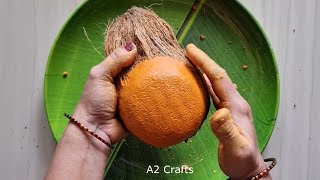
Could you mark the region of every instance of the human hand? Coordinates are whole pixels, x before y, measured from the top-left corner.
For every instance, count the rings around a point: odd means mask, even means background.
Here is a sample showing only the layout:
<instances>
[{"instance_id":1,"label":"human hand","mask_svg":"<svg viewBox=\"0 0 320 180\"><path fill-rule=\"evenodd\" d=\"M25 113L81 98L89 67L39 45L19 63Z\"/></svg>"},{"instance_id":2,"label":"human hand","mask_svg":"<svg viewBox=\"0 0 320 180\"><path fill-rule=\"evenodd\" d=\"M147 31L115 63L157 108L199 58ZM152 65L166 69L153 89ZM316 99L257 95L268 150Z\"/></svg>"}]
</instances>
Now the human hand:
<instances>
[{"instance_id":1,"label":"human hand","mask_svg":"<svg viewBox=\"0 0 320 180\"><path fill-rule=\"evenodd\" d=\"M134 62L137 52L136 46L132 43L128 43L124 48L118 48L99 64L93 67L91 70L88 78L82 95L73 115L74 118L82 123L110 143L113 144L119 141L125 137L127 133L115 115L117 110L117 95L116 88L114 83L114 79L121 71L125 67L129 66Z\"/></svg>"},{"instance_id":2,"label":"human hand","mask_svg":"<svg viewBox=\"0 0 320 180\"><path fill-rule=\"evenodd\" d=\"M250 107L246 100L239 94L231 80L224 69L214 62L209 56L192 44L189 44L186 48L186 52L191 62L200 68L204 72L204 76L210 93L210 95L217 110L211 118L211 127L214 133L219 140L218 153L219 164L222 171L232 179L245 179L254 176L265 169L266 169L266 165L262 157L258 148L255 129L253 124L253 120Z\"/></svg>"}]
</instances>

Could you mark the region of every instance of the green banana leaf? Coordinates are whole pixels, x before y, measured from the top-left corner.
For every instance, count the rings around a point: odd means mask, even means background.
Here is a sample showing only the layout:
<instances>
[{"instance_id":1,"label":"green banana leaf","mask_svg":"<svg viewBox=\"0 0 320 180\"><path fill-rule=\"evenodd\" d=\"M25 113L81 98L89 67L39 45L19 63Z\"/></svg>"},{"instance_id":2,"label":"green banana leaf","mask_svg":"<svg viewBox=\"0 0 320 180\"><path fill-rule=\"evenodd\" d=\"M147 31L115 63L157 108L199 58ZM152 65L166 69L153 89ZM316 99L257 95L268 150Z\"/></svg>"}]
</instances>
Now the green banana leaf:
<instances>
[{"instance_id":1,"label":"green banana leaf","mask_svg":"<svg viewBox=\"0 0 320 180\"><path fill-rule=\"evenodd\" d=\"M151 7L156 13L170 24L176 33L181 46L185 46L189 43L194 43L207 53L226 70L241 94L249 103L252 109L260 150L263 151L272 133L277 115L279 102L279 79L274 55L266 37L260 26L239 2L232 0L203 0L194 2L193 0L116 0L87 0L71 16L58 35L50 53L45 76L45 103L48 120L55 140L59 141L66 125L68 120L63 117L64 112L72 113L81 95L90 68L103 60L103 48L104 32L109 21L120 15L133 5ZM218 143L211 131L209 124L209 118L215 110L212 104L208 117L197 134L186 142L167 148L155 148L144 144L134 137L130 136L122 142L117 144L110 157L106 173L106 179L227 179L219 167L217 157L217 147ZM193 168L193 173L175 173L176 167L180 167L186 165ZM159 173L147 173L148 167L156 170L159 165ZM62 72L68 72L68 76L63 79ZM204 35L206 39L200 40L199 35ZM246 70L242 69L243 64L247 66ZM164 166L170 173L164 172Z\"/></svg>"}]
</instances>

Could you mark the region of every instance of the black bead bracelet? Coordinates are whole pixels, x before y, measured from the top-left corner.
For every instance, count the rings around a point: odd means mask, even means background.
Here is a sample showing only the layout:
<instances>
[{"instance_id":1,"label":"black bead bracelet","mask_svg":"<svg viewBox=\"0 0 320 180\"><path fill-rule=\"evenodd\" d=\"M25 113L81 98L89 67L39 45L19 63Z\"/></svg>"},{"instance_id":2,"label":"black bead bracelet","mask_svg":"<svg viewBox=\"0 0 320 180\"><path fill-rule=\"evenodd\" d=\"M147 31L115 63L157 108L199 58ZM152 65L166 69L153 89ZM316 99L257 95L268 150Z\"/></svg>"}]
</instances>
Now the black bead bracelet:
<instances>
[{"instance_id":1,"label":"black bead bracelet","mask_svg":"<svg viewBox=\"0 0 320 180\"><path fill-rule=\"evenodd\" d=\"M71 116L66 113L64 113L64 116L68 118L71 122L75 124L80 128L96 138L106 145L111 149L113 149L113 146L108 142L92 131L86 127L78 121Z\"/></svg>"}]
</instances>

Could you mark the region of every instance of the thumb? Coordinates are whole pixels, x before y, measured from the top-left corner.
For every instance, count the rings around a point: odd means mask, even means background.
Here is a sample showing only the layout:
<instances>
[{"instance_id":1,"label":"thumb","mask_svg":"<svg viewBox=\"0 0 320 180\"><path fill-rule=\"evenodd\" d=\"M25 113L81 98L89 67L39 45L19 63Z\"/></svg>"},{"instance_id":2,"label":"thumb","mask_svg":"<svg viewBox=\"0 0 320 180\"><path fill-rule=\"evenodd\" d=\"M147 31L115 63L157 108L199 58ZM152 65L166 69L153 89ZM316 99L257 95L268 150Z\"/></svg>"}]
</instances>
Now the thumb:
<instances>
[{"instance_id":1,"label":"thumb","mask_svg":"<svg viewBox=\"0 0 320 180\"><path fill-rule=\"evenodd\" d=\"M235 124L234 123L231 113L227 108L222 108L220 109L214 113L211 119L211 127L213 132L218 139L220 143L225 145L229 144L233 146L237 146L244 143L247 143L247 139L241 133L241 129Z\"/></svg>"},{"instance_id":2,"label":"thumb","mask_svg":"<svg viewBox=\"0 0 320 180\"><path fill-rule=\"evenodd\" d=\"M135 60L137 53L137 49L134 43L133 42L129 42L123 47L115 50L104 60L99 64L95 66L91 69L90 75L95 78L102 78L107 76L108 77L113 78L117 76L121 71L124 68L132 64Z\"/></svg>"}]
</instances>

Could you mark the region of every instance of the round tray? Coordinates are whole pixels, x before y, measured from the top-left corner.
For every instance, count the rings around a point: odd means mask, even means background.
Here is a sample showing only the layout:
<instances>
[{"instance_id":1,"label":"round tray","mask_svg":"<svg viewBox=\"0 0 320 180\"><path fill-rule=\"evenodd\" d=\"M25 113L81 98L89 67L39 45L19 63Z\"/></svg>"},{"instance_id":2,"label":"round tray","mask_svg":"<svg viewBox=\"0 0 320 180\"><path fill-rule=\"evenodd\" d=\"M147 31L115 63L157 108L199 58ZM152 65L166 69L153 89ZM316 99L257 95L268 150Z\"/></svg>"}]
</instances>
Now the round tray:
<instances>
[{"instance_id":1,"label":"round tray","mask_svg":"<svg viewBox=\"0 0 320 180\"><path fill-rule=\"evenodd\" d=\"M272 133L277 115L279 102L279 81L276 63L271 47L263 31L256 21L240 3L236 1L214 0L198 1L196 6L193 6L194 0L186 0L182 1L176 0L153 1L147 0L88 0L81 5L72 15L63 27L57 37L50 53L45 76L45 103L48 120L55 140L59 141L68 120L63 117L63 112L72 113L79 99L89 72L90 68L103 60L103 50L104 32L109 21L123 13L132 6L151 6L159 16L166 20L173 28L181 45L185 46L189 43L194 43L208 54L227 71L233 82L237 84L238 90L249 103L252 109L260 151L264 149ZM131 135L123 142L119 143L112 153L108 164L106 176L109 179L148 179L152 178L179 179L222 179L226 177L219 168L217 157L217 147L218 143L211 131L209 124L209 118L215 110L212 105L207 119L197 134L187 142L176 145L169 148L160 149L151 147L142 143ZM193 173L164 173L164 167L179 167L186 165L193 168ZM155 170L159 165L159 174L146 173L149 165ZM202 42L199 38L200 34L206 37ZM63 72L68 72L68 77L63 77ZM242 69L243 64L247 66L246 70Z\"/></svg>"}]
</instances>

